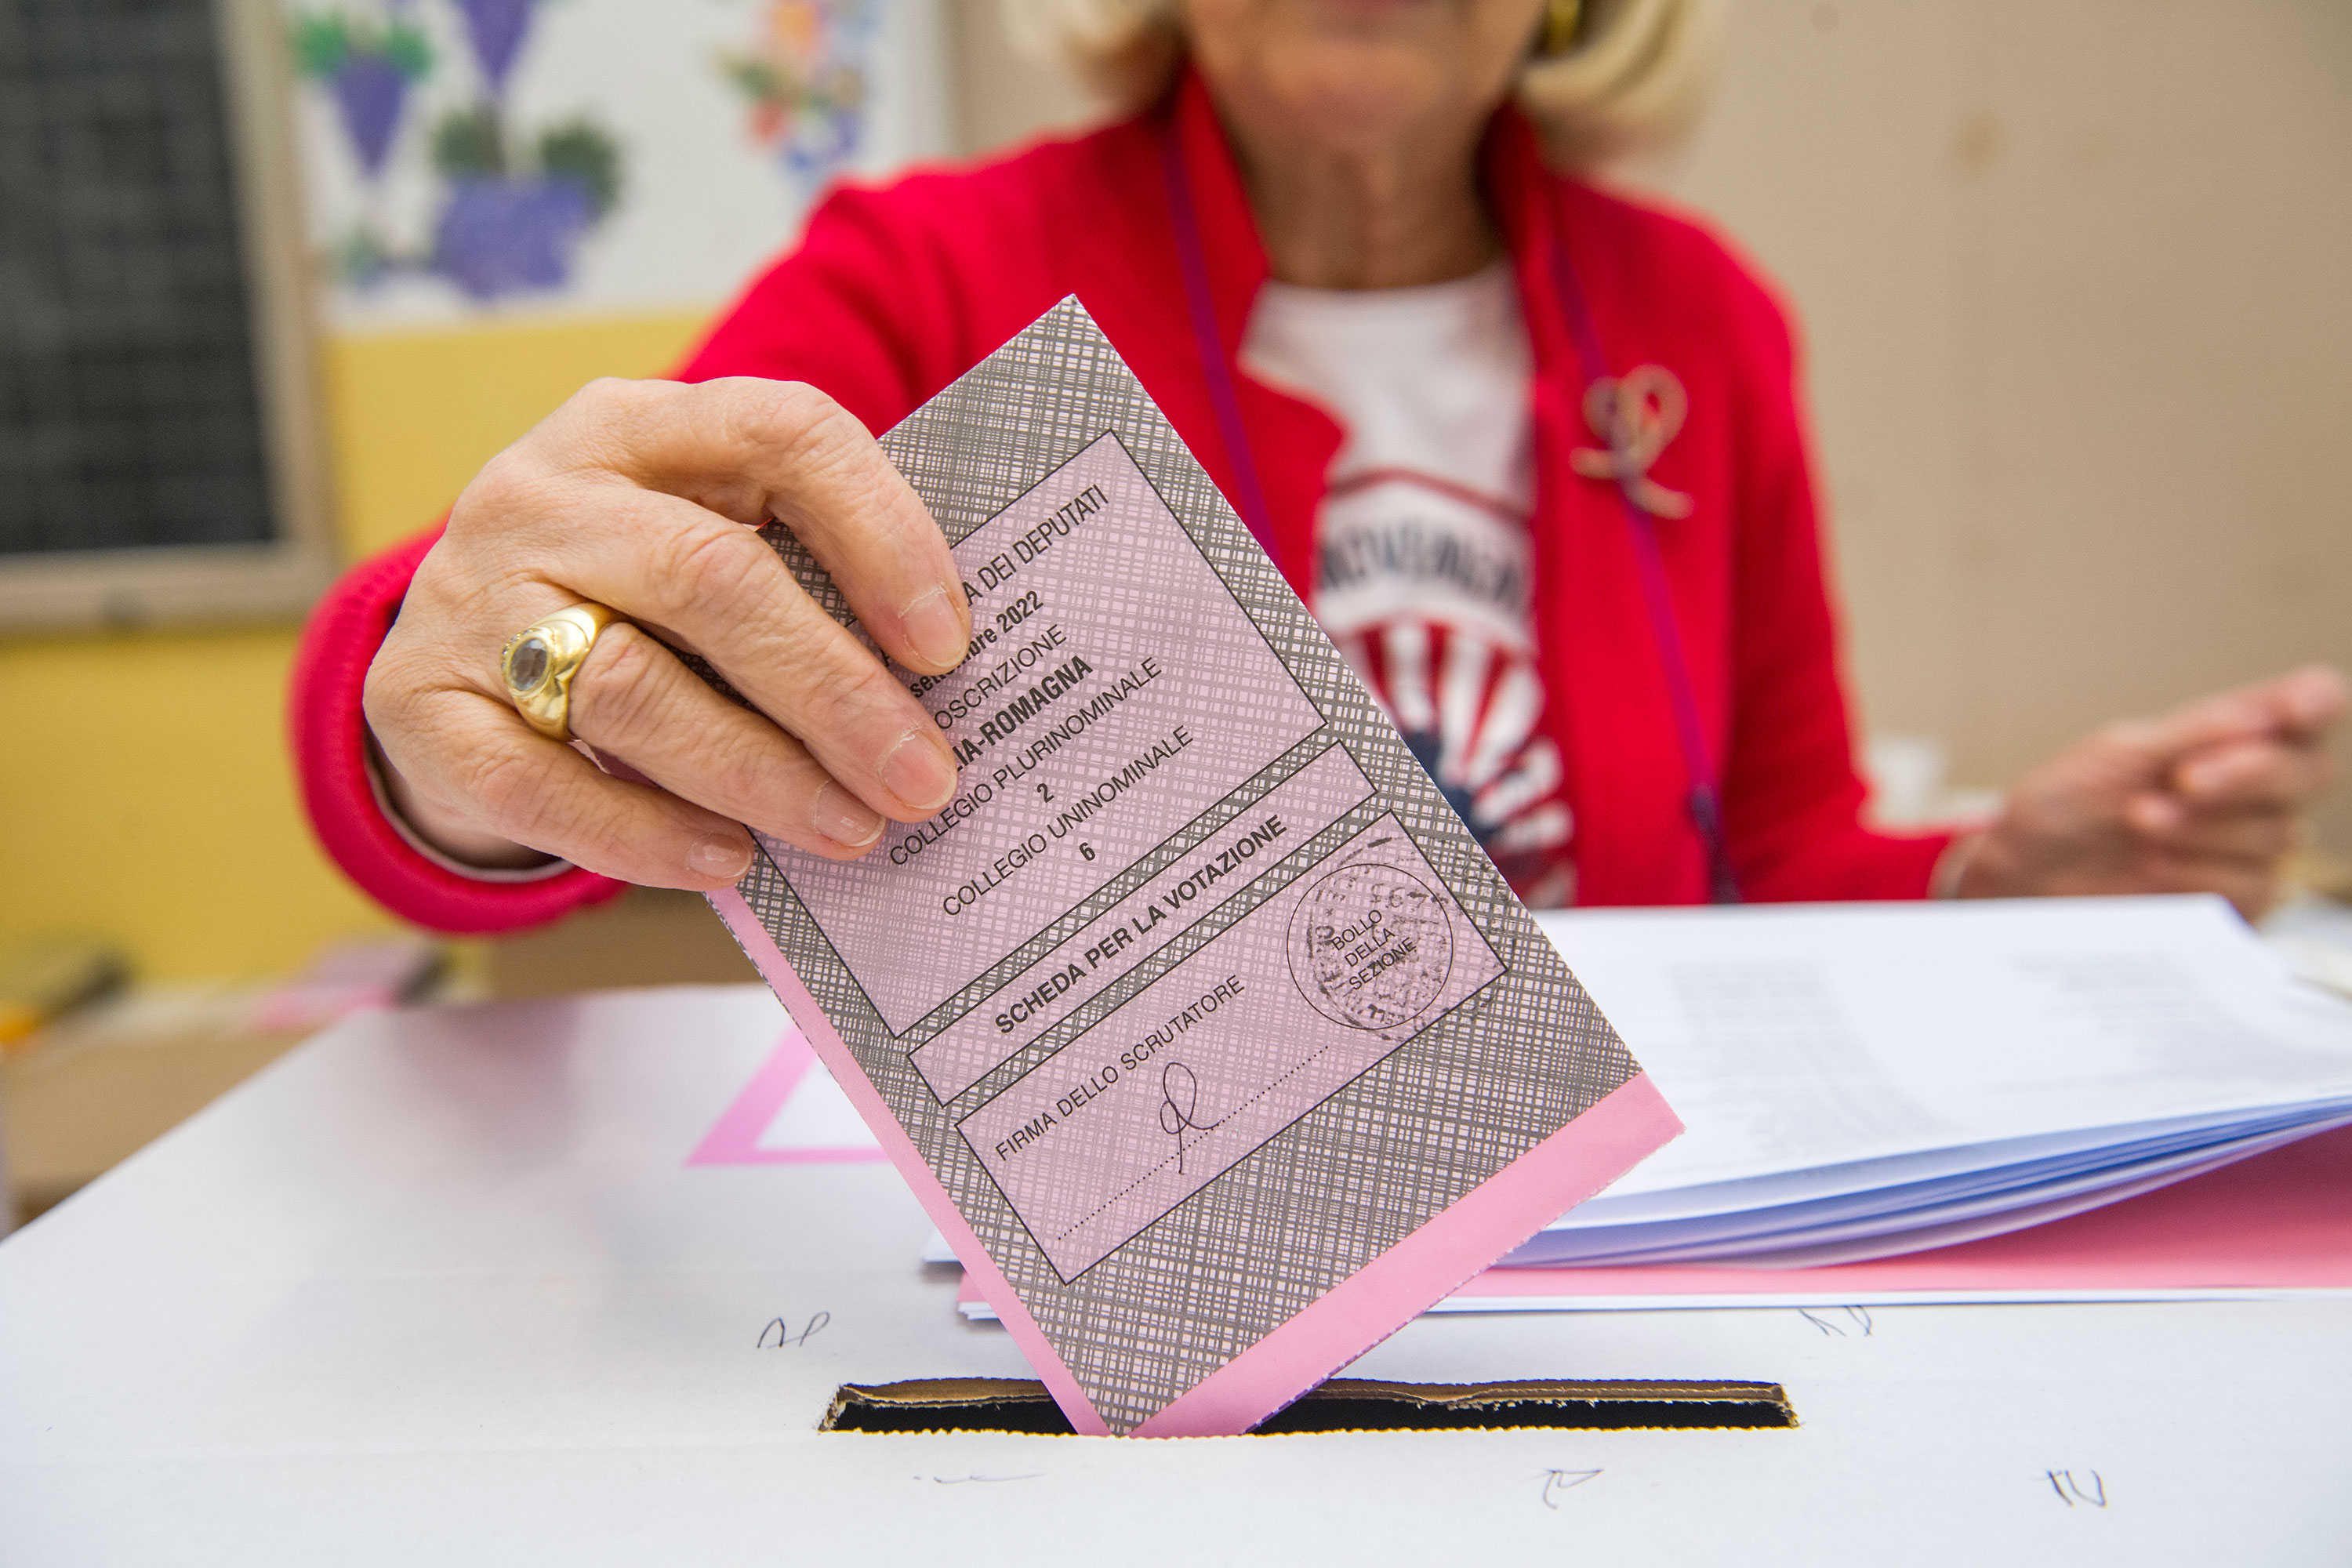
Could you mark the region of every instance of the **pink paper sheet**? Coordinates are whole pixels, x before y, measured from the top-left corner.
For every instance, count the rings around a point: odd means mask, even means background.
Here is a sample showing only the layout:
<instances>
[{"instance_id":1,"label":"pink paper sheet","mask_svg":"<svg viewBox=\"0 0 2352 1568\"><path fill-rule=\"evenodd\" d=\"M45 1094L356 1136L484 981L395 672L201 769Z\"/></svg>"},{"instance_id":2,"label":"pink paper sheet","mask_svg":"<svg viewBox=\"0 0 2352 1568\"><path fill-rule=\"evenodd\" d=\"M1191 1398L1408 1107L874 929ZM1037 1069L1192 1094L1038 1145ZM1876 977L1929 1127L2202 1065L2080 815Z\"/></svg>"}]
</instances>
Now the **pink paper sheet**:
<instances>
[{"instance_id":1,"label":"pink paper sheet","mask_svg":"<svg viewBox=\"0 0 2352 1568\"><path fill-rule=\"evenodd\" d=\"M796 1026L789 1025L768 1059L726 1110L685 1162L688 1165L867 1163L887 1159L878 1143L773 1146L761 1141L817 1060L814 1048Z\"/></svg>"},{"instance_id":2,"label":"pink paper sheet","mask_svg":"<svg viewBox=\"0 0 2352 1568\"><path fill-rule=\"evenodd\" d=\"M2199 1289L2352 1289L2352 1128L2334 1130L2167 1187L2049 1224L1961 1245L1887 1258L1811 1268L1750 1268L1680 1266L1580 1268L1492 1268L1458 1294L1487 1297L1834 1294L1931 1291L2172 1291Z\"/></svg>"},{"instance_id":3,"label":"pink paper sheet","mask_svg":"<svg viewBox=\"0 0 2352 1568\"><path fill-rule=\"evenodd\" d=\"M2000 1237L1900 1257L1822 1268L1780 1269L1695 1267L1488 1268L1455 1291L1450 1305L1464 1310L1479 1301L1684 1299L1679 1304L1769 1300L1825 1303L1890 1297L1946 1296L1956 1302L1990 1296L2007 1300L2283 1290L2352 1290L2352 1128L2341 1128L2103 1208ZM959 1299L978 1302L982 1292L968 1281Z\"/></svg>"},{"instance_id":4,"label":"pink paper sheet","mask_svg":"<svg viewBox=\"0 0 2352 1568\"><path fill-rule=\"evenodd\" d=\"M1678 1123L1462 819L1076 300L1063 302L882 438L885 450L943 523L974 613L971 657L941 677L898 672L955 754L958 792L927 821L900 825L854 865L763 837L751 870L711 901L1081 1431L1239 1431L1280 1406L1680 1131ZM696 1157L769 1160L790 1122L791 1061L779 1060ZM838 589L786 532L767 536L816 600L846 617Z\"/></svg>"}]
</instances>

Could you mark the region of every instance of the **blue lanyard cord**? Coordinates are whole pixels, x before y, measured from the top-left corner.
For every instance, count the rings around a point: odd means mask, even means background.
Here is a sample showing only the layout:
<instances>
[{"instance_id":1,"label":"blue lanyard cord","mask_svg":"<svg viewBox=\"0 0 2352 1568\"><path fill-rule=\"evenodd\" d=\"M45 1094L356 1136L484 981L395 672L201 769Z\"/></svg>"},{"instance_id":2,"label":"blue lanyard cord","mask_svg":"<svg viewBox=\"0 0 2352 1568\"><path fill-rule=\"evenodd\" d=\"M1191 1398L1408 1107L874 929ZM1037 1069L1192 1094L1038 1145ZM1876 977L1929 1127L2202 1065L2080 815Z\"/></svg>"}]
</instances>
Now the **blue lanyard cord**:
<instances>
[{"instance_id":1,"label":"blue lanyard cord","mask_svg":"<svg viewBox=\"0 0 2352 1568\"><path fill-rule=\"evenodd\" d=\"M1635 498L1634 486L1641 476L1630 464L1617 464L1620 507L1630 531L1650 625L1664 676L1689 784L1687 809L1707 855L1711 900L1721 905L1743 901L1727 848L1717 776L1707 752L1700 712L1670 592L1654 517ZM1608 378L1607 364L1577 276L1568 255L1564 223L1556 200L1547 204L1552 216L1549 251L1555 282L1588 388ZM1613 431L1599 433L1614 444L1619 436Z\"/></svg>"},{"instance_id":2,"label":"blue lanyard cord","mask_svg":"<svg viewBox=\"0 0 2352 1568\"><path fill-rule=\"evenodd\" d=\"M1270 555L1275 552L1270 521L1215 316L1203 244L1172 116L1160 123L1160 148L1192 325L1210 397L1240 494L1236 499L1244 522ZM1621 503L1632 531L1652 631L1664 669L1681 751L1691 783L1687 806L1708 858L1712 899L1719 904L1741 901L1726 848L1717 790L1651 516L1636 503L1631 487L1632 476L1623 475L1619 485ZM1566 255L1564 238L1555 226L1550 249L1555 278L1588 385L1608 374L1580 287Z\"/></svg>"},{"instance_id":3,"label":"blue lanyard cord","mask_svg":"<svg viewBox=\"0 0 2352 1568\"><path fill-rule=\"evenodd\" d=\"M1160 121L1159 142L1192 325L1220 432L1235 480L1237 510L1263 549L1279 564L1271 521L1241 413L1239 400L1218 330L1204 248L1172 113Z\"/></svg>"}]
</instances>

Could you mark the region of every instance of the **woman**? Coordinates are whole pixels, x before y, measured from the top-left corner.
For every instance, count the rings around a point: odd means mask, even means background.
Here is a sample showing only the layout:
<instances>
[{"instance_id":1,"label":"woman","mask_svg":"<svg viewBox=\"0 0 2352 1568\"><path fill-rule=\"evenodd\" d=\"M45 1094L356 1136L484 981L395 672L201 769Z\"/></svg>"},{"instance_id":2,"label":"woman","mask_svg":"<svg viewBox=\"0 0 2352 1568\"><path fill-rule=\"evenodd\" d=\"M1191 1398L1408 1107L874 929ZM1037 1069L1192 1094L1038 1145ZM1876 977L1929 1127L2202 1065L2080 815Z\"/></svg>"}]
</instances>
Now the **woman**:
<instances>
[{"instance_id":1,"label":"woman","mask_svg":"<svg viewBox=\"0 0 2352 1568\"><path fill-rule=\"evenodd\" d=\"M774 516L825 563L879 646L908 671L936 674L960 661L971 626L940 533L871 440L1066 293L1077 293L1381 698L1517 885L1534 901L1609 903L2210 889L2261 908L2304 805L2326 782L2326 735L2347 704L2341 678L2315 668L2095 735L2028 777L1983 834L1889 837L1864 827L1786 326L1769 292L1705 229L1557 173L1685 119L1706 66L1705 12L1683 0L1622 0L1580 16L1575 0L1014 0L1138 112L1104 131L973 169L836 194L672 382L593 384L483 470L437 531L355 570L319 610L297 675L293 721L310 809L335 858L396 913L448 931L501 930L551 918L631 882L714 889L749 865L751 828L844 859L950 797L953 761L907 688L801 593L751 529ZM519 715L499 658L510 637L583 601L612 611L543 733ZM754 707L715 697L669 650L702 654ZM600 772L564 735L628 766Z\"/></svg>"}]
</instances>

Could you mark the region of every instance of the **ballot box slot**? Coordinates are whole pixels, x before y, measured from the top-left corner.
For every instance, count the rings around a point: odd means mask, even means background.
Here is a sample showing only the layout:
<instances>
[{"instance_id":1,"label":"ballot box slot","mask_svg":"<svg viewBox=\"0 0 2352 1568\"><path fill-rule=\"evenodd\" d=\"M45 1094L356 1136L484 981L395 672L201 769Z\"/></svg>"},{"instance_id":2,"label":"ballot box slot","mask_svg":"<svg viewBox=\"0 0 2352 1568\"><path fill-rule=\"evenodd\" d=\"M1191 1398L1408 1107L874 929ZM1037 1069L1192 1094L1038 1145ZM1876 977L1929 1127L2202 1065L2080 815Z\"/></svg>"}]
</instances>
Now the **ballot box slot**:
<instances>
[{"instance_id":1,"label":"ballot box slot","mask_svg":"<svg viewBox=\"0 0 2352 1568\"><path fill-rule=\"evenodd\" d=\"M1778 1384L1732 1381L1605 1381L1536 1380L1463 1384L1423 1384L1335 1378L1265 1420L1252 1435L1283 1436L1349 1431L1469 1431L1526 1429L1588 1430L1787 1428L1799 1424L1785 1392ZM845 1384L837 1392L820 1429L830 1432L893 1433L988 1432L1067 1436L1073 1428L1039 1382L1006 1379L928 1379L874 1385Z\"/></svg>"}]
</instances>

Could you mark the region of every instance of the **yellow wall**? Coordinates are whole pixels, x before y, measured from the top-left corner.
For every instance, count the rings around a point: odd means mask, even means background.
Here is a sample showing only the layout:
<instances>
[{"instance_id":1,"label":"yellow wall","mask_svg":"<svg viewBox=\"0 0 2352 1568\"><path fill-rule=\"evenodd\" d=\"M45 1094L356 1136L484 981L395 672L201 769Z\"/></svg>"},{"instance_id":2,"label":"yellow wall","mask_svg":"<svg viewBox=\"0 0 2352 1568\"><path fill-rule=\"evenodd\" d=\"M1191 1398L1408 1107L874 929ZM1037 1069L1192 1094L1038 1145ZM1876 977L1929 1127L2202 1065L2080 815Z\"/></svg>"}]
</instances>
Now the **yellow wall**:
<instances>
[{"instance_id":1,"label":"yellow wall","mask_svg":"<svg viewBox=\"0 0 2352 1568\"><path fill-rule=\"evenodd\" d=\"M353 560L402 539L438 516L478 468L588 381L601 375L656 376L674 367L708 323L709 311L555 324L503 325L465 331L374 336L331 342L324 359L341 536Z\"/></svg>"},{"instance_id":2,"label":"yellow wall","mask_svg":"<svg viewBox=\"0 0 2352 1568\"><path fill-rule=\"evenodd\" d=\"M0 643L0 938L58 931L105 936L125 948L142 979L247 978L294 971L325 939L391 926L321 857L299 817L282 737L283 692L297 631L288 626ZM700 313L367 337L330 342L323 359L341 540L353 560L429 522L483 462L593 376L658 374L677 361L706 319Z\"/></svg>"}]
</instances>

